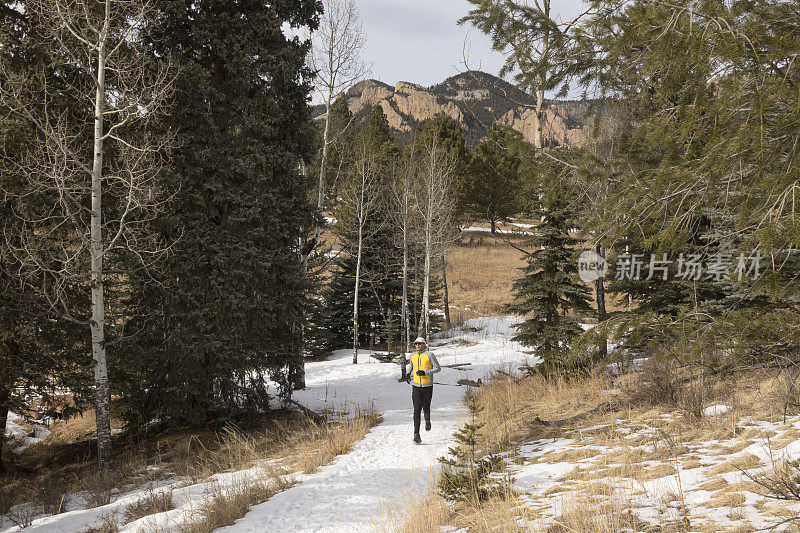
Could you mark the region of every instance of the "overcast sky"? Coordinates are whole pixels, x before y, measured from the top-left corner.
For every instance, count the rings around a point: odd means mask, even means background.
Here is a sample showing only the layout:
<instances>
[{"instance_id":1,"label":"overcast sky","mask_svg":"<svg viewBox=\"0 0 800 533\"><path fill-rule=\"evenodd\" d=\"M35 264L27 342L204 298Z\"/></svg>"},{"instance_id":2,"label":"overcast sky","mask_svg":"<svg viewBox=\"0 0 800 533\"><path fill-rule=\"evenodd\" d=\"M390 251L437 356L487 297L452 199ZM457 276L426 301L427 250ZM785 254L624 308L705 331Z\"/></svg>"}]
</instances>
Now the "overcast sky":
<instances>
[{"instance_id":1,"label":"overcast sky","mask_svg":"<svg viewBox=\"0 0 800 533\"><path fill-rule=\"evenodd\" d=\"M372 63L371 77L392 85L399 81L410 81L427 87L465 70L462 61L463 51L466 41L468 48L471 68L479 69L496 75L503 61L503 56L491 51L488 38L482 33L468 25L458 27L457 20L468 13L471 5L465 0L356 0L367 37L366 60ZM582 4L581 0L552 0L552 12L566 21L576 17Z\"/></svg>"}]
</instances>

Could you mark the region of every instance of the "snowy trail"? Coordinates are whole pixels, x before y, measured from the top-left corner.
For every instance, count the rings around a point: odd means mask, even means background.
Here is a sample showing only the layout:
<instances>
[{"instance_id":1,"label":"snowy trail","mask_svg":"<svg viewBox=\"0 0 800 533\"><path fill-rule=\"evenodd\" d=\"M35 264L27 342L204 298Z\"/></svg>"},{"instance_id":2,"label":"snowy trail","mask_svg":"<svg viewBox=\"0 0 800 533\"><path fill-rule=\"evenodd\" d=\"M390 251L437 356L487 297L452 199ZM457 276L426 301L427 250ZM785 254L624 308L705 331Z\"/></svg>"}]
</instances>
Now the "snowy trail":
<instances>
[{"instance_id":1,"label":"snowy trail","mask_svg":"<svg viewBox=\"0 0 800 533\"><path fill-rule=\"evenodd\" d=\"M479 379L493 369L518 364L527 357L516 343L510 342L512 318L471 320L464 326L473 331L457 332L457 337L432 341L432 349L442 365L471 363L464 371L446 367L436 375L432 411L433 430L422 434L423 444L419 446L412 444L410 385L396 382L399 370L396 364L381 363L369 357L369 352L359 353L359 365L351 364L352 351L340 350L329 361L307 364L307 390L296 393L295 398L309 408L350 409L372 403L384 418L352 451L311 475L304 476L301 483L252 508L248 514L232 526L219 530L225 532L340 532L381 531L390 506L404 508L404 501L413 493L425 495L438 470L438 457L446 454L463 412L461 400L466 388L453 386L459 378Z\"/></svg>"},{"instance_id":2,"label":"snowy trail","mask_svg":"<svg viewBox=\"0 0 800 533\"><path fill-rule=\"evenodd\" d=\"M402 510L412 491L425 496L438 471L438 458L446 454L464 411L461 401L466 388L453 385L461 378L477 379L485 377L492 369L517 366L527 357L511 339L515 331L511 326L516 319L507 317L469 320L463 328L443 334L448 337L432 341L432 349L442 365L469 363L460 369L446 368L436 375L432 407L433 431L422 433L423 445L412 444L411 390L409 384L396 382L400 372L396 364L379 362L366 351L359 353L359 365L352 365L352 350L339 350L328 361L308 363L306 367L307 390L294 393L295 399L313 410L351 411L372 404L383 416L383 421L348 453L313 474L297 476L298 484L253 508L235 524L219 531L240 532L333 532L390 531L385 523L389 509ZM35 533L73 533L96 527L107 517L118 524L122 533L154 531L177 532L194 519L211 493L250 483L264 475L259 466L243 470L219 473L195 484L181 477L159 480L116 495L111 504L90 508L86 493L70 494L64 513L43 516L32 502L14 507L23 516L31 515L31 523L23 530ZM125 508L148 495L149 491L172 493L175 509L124 523ZM0 533L23 531L6 515L0 515Z\"/></svg>"}]
</instances>

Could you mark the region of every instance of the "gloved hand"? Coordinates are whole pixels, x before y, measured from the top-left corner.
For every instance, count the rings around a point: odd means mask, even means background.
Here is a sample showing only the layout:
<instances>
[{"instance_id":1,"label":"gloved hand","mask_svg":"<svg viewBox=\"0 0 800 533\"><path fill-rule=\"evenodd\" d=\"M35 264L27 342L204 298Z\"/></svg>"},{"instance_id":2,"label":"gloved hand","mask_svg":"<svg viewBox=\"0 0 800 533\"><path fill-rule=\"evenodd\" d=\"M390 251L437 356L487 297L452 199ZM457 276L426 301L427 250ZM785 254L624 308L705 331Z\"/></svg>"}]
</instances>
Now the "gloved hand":
<instances>
[{"instance_id":1,"label":"gloved hand","mask_svg":"<svg viewBox=\"0 0 800 533\"><path fill-rule=\"evenodd\" d=\"M407 373L405 378L405 382L408 383L412 382L411 381L411 373Z\"/></svg>"},{"instance_id":2,"label":"gloved hand","mask_svg":"<svg viewBox=\"0 0 800 533\"><path fill-rule=\"evenodd\" d=\"M425 371L423 370L417 370L416 374L419 376L423 376L425 375Z\"/></svg>"}]
</instances>

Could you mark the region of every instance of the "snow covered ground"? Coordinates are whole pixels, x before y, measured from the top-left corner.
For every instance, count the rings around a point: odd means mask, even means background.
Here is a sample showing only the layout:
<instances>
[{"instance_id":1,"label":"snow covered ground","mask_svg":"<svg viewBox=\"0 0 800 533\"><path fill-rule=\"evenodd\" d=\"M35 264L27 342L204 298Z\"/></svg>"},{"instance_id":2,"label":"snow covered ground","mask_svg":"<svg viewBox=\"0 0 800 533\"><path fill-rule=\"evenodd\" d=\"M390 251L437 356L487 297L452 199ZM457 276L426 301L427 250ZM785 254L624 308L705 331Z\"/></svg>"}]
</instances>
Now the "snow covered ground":
<instances>
[{"instance_id":1,"label":"snow covered ground","mask_svg":"<svg viewBox=\"0 0 800 533\"><path fill-rule=\"evenodd\" d=\"M703 412L711 427L737 425L737 438L721 439L712 432L693 442L677 440L673 428L681 423L676 414L656 411L620 418L612 413L597 425L568 427L559 436L518 443L505 455L525 517L519 519L534 531L548 528L558 516L588 498L615 499L618 508L632 511L641 521L655 525L672 523L684 516L691 519L692 531L730 530L744 524L756 528L768 528L784 517L800 515L800 503L771 501L751 478L770 472L778 462L800 460L800 415L772 423L741 417L733 422L729 405L709 405ZM351 451L311 474L292 473L296 485L255 506L225 532L335 532L392 531L387 521L389 511L401 516L412 496L424 496L439 474L438 458L445 455L462 420L464 387L457 385L457 380L485 378L493 369L514 369L530 357L512 340L514 317L471 319L463 327L440 334L430 345L444 368L437 376L432 408L433 430L422 434L423 445L412 444L410 385L398 382L399 368L394 363L381 363L366 350L359 353L359 365L352 365L352 350L339 350L327 361L308 363L306 370L307 389L296 393L295 399L312 410L350 411L370 405L384 417ZM121 531L178 531L196 516L203 503L215 494L265 477L259 465L245 470L217 474L200 482L176 478L150 483L117 495L111 504L87 509L87 494L72 494L65 513L35 518L25 532L80 532L109 519L118 523ZM125 523L125 507L159 490L172 492L175 509ZM6 516L0 516L0 533L20 531ZM18 424L10 426L18 433L25 430Z\"/></svg>"},{"instance_id":2,"label":"snow covered ground","mask_svg":"<svg viewBox=\"0 0 800 533\"><path fill-rule=\"evenodd\" d=\"M310 476L294 487L255 507L233 526L219 530L225 532L299 531L306 532L350 532L379 530L390 506L407 499L413 493L425 493L438 474L438 458L446 454L463 412L462 398L466 388L455 385L458 379L482 379L493 369L519 365L528 357L515 342L510 342L512 318L470 320L460 329L446 333L447 338L431 341L431 348L442 365L469 363L457 368L445 368L436 376L432 410L433 430L428 433L422 432L423 444L418 446L412 443L413 432L409 384L397 382L399 367L394 364L379 363L366 352L359 353L359 365L352 365L352 350L339 351L328 361L307 365L307 390L296 393L296 399L311 409L349 409L371 402L384 418L351 452Z\"/></svg>"},{"instance_id":3,"label":"snow covered ground","mask_svg":"<svg viewBox=\"0 0 800 533\"><path fill-rule=\"evenodd\" d=\"M11 450L18 453L27 447L40 441L47 437L50 433L48 429L38 424L26 424L22 417L13 412L9 412L6 427L6 437L10 442L18 444Z\"/></svg>"},{"instance_id":4,"label":"snow covered ground","mask_svg":"<svg viewBox=\"0 0 800 533\"><path fill-rule=\"evenodd\" d=\"M389 508L401 506L412 492L426 492L438 473L438 457L446 454L464 411L461 400L466 389L455 383L462 378L476 380L499 368L515 368L529 356L512 340L514 317L471 319L461 328L447 332L430 344L442 366L460 364L458 368L445 368L437 375L432 407L433 431L423 433L423 444L418 446L412 443L411 394L410 385L398 382L399 368L396 364L379 362L366 351L359 352L359 364L352 365L352 350L339 350L328 361L308 363L306 369L307 390L295 392L294 399L314 410L352 411L371 404L384 418L352 451L312 474L292 476L300 483L255 507L234 525L220 530L228 532L257 532L322 531L351 532L379 530ZM113 503L87 510L85 494L72 495L66 513L36 518L25 532L65 532L80 531L98 524L107 516L119 521L121 531L177 531L213 492L245 482L260 473L257 466L244 471L219 474L201 483L190 484L184 479L174 479L146 485L117 496ZM123 525L124 508L152 491L171 490L177 509L143 518ZM0 533L20 531L7 517L0 517Z\"/></svg>"},{"instance_id":5,"label":"snow covered ground","mask_svg":"<svg viewBox=\"0 0 800 533\"><path fill-rule=\"evenodd\" d=\"M509 469L514 478L514 489L521 495L521 502L536 518L524 521L533 532L547 530L561 514L577 506L588 507L592 497L613 503L619 513L631 511L643 522L656 526L676 523L686 517L691 523L690 531L794 531L789 523L781 523L788 517L800 517L800 502L775 500L756 480L773 478L776 466L800 459L800 416L789 417L786 422L753 421L745 417L738 422L740 438L677 444L681 457L673 455L674 445L659 427L674 421L671 415L662 415L656 419L644 421L617 418L610 423L567 431L563 437L536 440L519 447L513 459L509 457ZM720 417L728 406L715 405L706 412L707 417Z\"/></svg>"}]
</instances>

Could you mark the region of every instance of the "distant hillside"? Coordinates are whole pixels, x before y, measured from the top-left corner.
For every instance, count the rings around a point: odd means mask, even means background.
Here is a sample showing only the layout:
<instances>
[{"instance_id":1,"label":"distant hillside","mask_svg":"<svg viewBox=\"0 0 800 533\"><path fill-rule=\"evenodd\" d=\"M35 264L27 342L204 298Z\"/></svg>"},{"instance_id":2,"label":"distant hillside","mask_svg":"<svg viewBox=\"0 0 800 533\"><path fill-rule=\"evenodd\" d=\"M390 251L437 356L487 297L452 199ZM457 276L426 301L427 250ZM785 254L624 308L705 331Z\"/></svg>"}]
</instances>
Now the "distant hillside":
<instances>
[{"instance_id":1,"label":"distant hillside","mask_svg":"<svg viewBox=\"0 0 800 533\"><path fill-rule=\"evenodd\" d=\"M519 91L512 85L490 74L482 72L458 74L428 88L408 82L399 82L393 87L377 80L365 80L357 84L345 94L351 111L356 115L356 122L363 122L368 119L370 110L374 105L381 105L396 136L402 141L408 140L415 126L422 121L437 115L444 114L453 117L461 126L468 144L475 145L485 136L488 128L495 122L506 124L521 132L528 141L533 141L535 112L529 106L535 103L528 95ZM588 140L585 116L589 101L553 101L547 103L543 128L545 144L550 147L567 146L580 146ZM315 119L322 119L324 106L317 106L314 111Z\"/></svg>"}]
</instances>

